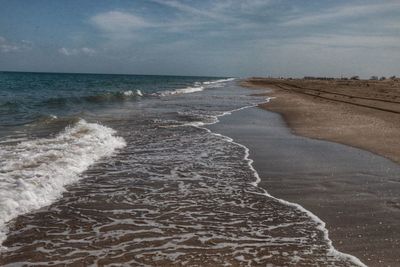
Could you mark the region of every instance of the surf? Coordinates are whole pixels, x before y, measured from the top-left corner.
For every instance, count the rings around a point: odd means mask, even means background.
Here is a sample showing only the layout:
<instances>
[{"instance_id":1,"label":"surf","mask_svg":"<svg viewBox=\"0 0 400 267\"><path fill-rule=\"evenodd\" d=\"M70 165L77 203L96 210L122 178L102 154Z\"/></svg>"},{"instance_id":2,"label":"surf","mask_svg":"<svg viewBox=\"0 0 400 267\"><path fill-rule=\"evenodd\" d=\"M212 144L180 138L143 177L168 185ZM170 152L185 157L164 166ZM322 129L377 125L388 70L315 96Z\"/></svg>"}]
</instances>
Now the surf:
<instances>
[{"instance_id":1,"label":"surf","mask_svg":"<svg viewBox=\"0 0 400 267\"><path fill-rule=\"evenodd\" d=\"M6 223L19 215L47 206L59 198L65 190L66 186L81 179L80 174L85 171L88 167L103 158L111 155L118 149L123 148L126 144L123 138L116 136L116 131L105 126L95 123L89 123L84 120L80 120L76 124L69 126L63 131L54 137L22 141L16 145L2 146L0 153L0 192L0 242L4 241L7 231Z\"/></svg>"}]
</instances>

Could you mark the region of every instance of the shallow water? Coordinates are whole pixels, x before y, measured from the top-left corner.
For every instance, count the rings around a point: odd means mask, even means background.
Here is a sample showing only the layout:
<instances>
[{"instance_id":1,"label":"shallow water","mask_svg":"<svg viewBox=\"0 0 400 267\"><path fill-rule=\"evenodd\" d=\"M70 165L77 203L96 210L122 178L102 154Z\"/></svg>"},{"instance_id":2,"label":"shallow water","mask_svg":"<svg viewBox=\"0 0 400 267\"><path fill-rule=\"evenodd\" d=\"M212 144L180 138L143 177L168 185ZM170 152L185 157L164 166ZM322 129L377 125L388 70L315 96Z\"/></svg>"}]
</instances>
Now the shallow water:
<instances>
[{"instance_id":1,"label":"shallow water","mask_svg":"<svg viewBox=\"0 0 400 267\"><path fill-rule=\"evenodd\" d=\"M251 165L247 148L224 136L215 134L204 128L204 124L217 122L217 118L229 111L264 102L262 98L248 95L249 91L236 86L234 82L224 81L211 85L203 82L204 90L190 93L174 90L170 93L145 98L138 101L126 101L93 111L84 120L95 121L114 131L107 135L113 142L117 139L121 142L113 151L93 160L87 170L80 173L74 183L60 187L63 194L50 205L20 215L8 223L8 232L0 257L0 265L25 265L118 265L150 266L187 265L195 266L278 265L307 266L315 265L352 266L358 263L356 259L338 252L331 246L322 222L300 207L271 197L262 189L256 186L257 175ZM42 144L60 138L66 131L34 140ZM29 168L40 168L50 164L44 159ZM51 183L57 176L50 174L44 178ZM41 183L31 183L30 186L43 187ZM72 172L65 172L65 179L69 179ZM83 152L76 156L79 161L84 156ZM67 160L59 163L72 166ZM91 130L85 130L81 134L89 134Z\"/></svg>"},{"instance_id":2,"label":"shallow water","mask_svg":"<svg viewBox=\"0 0 400 267\"><path fill-rule=\"evenodd\" d=\"M272 195L298 203L316 214L326 223L329 230L329 236L333 241L334 246L340 250L356 256L369 266L398 266L400 262L398 255L398 249L400 245L400 212L399 208L400 198L400 166L389 160L367 151L331 142L306 138L293 135L278 113L272 113L256 107L243 110L231 116L222 117L219 123L208 126L212 131L228 135L238 142L247 146L250 150L250 156L254 161L254 165L262 179L260 185L267 189Z\"/></svg>"}]
</instances>

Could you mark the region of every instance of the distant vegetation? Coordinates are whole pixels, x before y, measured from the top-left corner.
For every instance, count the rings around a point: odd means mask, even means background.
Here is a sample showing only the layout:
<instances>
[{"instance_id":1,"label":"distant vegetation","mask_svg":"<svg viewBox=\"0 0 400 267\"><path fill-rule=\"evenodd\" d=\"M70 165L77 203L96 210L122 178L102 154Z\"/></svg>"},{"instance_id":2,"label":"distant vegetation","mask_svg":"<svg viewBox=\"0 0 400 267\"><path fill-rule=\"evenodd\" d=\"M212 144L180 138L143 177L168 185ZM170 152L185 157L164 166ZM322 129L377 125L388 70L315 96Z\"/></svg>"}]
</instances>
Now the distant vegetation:
<instances>
[{"instance_id":1,"label":"distant vegetation","mask_svg":"<svg viewBox=\"0 0 400 267\"><path fill-rule=\"evenodd\" d=\"M301 79L306 80L321 80L330 81L335 80L340 81L338 80L345 81L351 80L356 81L361 80L361 78L357 75L349 77L343 77L343 76L339 78L337 77L330 77L310 76L305 76ZM388 78L384 76L379 77L379 76L374 75L369 78L370 81L383 81L387 80L396 81L400 81L400 77L398 78L397 76L393 75ZM294 80L299 78L285 77L279 77L267 76L267 78L272 79L290 80Z\"/></svg>"},{"instance_id":2,"label":"distant vegetation","mask_svg":"<svg viewBox=\"0 0 400 267\"><path fill-rule=\"evenodd\" d=\"M303 79L306 80L355 80L357 81L362 79L357 75L354 76L349 77L351 78L345 77L339 77L341 78L333 77L327 77L309 76L304 76ZM375 76L371 76L369 80L374 81L383 81L387 80L400 81L400 78L398 78L395 76L391 76L390 78L386 78L385 76L380 77L373 75ZM288 78L289 80L293 78Z\"/></svg>"}]
</instances>

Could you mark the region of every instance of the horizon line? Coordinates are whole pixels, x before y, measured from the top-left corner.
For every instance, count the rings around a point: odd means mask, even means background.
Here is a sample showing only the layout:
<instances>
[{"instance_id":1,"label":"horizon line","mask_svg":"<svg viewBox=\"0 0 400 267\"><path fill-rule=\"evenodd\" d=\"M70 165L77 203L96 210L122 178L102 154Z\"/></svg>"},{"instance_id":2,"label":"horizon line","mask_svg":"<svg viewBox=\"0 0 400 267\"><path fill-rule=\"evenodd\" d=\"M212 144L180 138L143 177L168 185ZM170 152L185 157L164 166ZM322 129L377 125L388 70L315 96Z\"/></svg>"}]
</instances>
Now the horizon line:
<instances>
[{"instance_id":1,"label":"horizon line","mask_svg":"<svg viewBox=\"0 0 400 267\"><path fill-rule=\"evenodd\" d=\"M111 73L89 72L61 72L53 71L55 72L49 71L28 71L8 70L0 70L0 73L22 73L43 74L69 74L96 75L105 75L136 76L162 76L183 77L196 77L217 78L240 78L236 76L217 76L203 75L205 76L199 75L188 75L166 74L141 74L135 73L137 74L131 73Z\"/></svg>"}]
</instances>

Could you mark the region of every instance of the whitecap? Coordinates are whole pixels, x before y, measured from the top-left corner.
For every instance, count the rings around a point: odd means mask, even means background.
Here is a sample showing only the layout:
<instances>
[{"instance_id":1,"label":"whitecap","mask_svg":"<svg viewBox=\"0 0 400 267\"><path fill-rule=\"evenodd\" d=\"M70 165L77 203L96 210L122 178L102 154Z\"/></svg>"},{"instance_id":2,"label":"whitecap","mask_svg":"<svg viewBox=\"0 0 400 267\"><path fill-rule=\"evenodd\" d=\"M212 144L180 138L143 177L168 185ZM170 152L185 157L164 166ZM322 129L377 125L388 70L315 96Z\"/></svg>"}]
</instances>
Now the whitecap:
<instances>
[{"instance_id":1,"label":"whitecap","mask_svg":"<svg viewBox=\"0 0 400 267\"><path fill-rule=\"evenodd\" d=\"M14 146L1 146L0 155L0 242L4 241L7 229L6 223L17 216L50 204L60 197L65 190L65 186L80 179L80 174L101 158L112 155L115 150L126 146L123 138L115 136L116 132L112 129L96 123L89 123L81 120L74 125L69 127L53 138L46 138L24 141Z\"/></svg>"}]
</instances>

